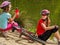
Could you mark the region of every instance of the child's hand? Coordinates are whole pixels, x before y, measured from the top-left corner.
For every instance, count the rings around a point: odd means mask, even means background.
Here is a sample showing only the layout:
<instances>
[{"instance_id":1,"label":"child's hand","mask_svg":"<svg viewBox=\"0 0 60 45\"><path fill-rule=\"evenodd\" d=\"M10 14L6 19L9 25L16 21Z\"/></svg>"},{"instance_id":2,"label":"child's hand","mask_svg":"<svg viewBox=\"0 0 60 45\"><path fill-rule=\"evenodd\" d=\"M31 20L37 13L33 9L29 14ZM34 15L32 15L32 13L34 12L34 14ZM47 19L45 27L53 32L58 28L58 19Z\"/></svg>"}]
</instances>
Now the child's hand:
<instances>
[{"instance_id":1,"label":"child's hand","mask_svg":"<svg viewBox=\"0 0 60 45\"><path fill-rule=\"evenodd\" d=\"M54 26L56 27L54 28L59 29L59 26L57 25Z\"/></svg>"},{"instance_id":2,"label":"child's hand","mask_svg":"<svg viewBox=\"0 0 60 45\"><path fill-rule=\"evenodd\" d=\"M35 36L38 37L37 33L36 32Z\"/></svg>"}]
</instances>

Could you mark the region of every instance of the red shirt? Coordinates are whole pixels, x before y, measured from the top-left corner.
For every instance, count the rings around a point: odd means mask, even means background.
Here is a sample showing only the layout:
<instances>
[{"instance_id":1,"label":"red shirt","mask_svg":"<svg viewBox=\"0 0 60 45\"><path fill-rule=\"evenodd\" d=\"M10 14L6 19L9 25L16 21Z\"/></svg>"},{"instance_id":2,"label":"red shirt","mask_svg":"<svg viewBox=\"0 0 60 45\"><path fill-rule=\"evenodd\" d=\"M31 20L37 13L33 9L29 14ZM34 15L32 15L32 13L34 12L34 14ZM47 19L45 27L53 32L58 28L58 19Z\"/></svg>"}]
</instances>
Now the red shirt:
<instances>
[{"instance_id":1,"label":"red shirt","mask_svg":"<svg viewBox=\"0 0 60 45\"><path fill-rule=\"evenodd\" d=\"M38 36L43 34L45 31L41 25L41 23L44 23L43 19L40 19L37 26L37 34Z\"/></svg>"}]
</instances>

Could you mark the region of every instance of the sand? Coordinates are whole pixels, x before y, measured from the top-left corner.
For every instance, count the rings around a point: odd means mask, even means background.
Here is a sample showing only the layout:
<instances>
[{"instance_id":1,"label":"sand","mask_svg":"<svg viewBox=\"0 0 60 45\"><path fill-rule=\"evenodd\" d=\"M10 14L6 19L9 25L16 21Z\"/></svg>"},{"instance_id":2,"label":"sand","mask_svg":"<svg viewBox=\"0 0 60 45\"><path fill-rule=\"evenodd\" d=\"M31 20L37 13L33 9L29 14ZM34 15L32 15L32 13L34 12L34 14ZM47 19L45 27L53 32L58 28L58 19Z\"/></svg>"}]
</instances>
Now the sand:
<instances>
[{"instance_id":1,"label":"sand","mask_svg":"<svg viewBox=\"0 0 60 45\"><path fill-rule=\"evenodd\" d=\"M24 39L22 37L24 37L23 35L21 38L18 38L19 34L17 32L13 32L13 33L12 32L8 32L8 35L9 37L8 38L9 38L9 40L5 39L4 37L0 36L0 45L43 45L41 43L38 43L38 42L29 43L28 40ZM55 44L46 44L46 45L55 45ZM17 40L19 40L18 42ZM56 44L56 45L58 45Z\"/></svg>"}]
</instances>

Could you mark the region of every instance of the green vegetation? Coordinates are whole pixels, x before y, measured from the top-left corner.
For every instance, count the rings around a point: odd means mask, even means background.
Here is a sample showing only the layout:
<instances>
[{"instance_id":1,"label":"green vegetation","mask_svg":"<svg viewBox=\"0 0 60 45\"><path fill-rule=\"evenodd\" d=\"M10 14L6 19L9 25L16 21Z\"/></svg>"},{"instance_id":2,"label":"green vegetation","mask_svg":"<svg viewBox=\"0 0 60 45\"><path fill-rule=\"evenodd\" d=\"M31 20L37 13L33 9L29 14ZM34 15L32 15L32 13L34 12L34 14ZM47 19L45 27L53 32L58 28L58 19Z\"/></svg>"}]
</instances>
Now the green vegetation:
<instances>
[{"instance_id":1,"label":"green vegetation","mask_svg":"<svg viewBox=\"0 0 60 45\"><path fill-rule=\"evenodd\" d=\"M16 19L20 22L19 20L21 19L23 22L25 26L25 28L26 28L30 30L32 29L35 30L37 25L37 21L39 20L41 16L40 13L42 9L47 9L51 11L50 15L51 21L52 22L51 25L56 24L60 25L60 20L59 22L60 16L60 0L10 0L12 4L12 7L11 14L13 14L13 10L17 7L19 8L20 12L21 13L22 13L19 19ZM0 4L2 1L3 0L0 0Z\"/></svg>"}]
</instances>

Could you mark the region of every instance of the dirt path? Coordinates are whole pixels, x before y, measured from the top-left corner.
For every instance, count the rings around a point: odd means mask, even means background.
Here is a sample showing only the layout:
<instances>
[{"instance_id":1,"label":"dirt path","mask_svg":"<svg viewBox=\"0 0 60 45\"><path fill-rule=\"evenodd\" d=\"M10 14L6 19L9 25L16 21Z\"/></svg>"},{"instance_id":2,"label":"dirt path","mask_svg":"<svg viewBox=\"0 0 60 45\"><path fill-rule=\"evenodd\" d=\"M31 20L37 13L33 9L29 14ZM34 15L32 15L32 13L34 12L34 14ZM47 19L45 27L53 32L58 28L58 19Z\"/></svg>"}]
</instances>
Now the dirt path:
<instances>
[{"instance_id":1,"label":"dirt path","mask_svg":"<svg viewBox=\"0 0 60 45\"><path fill-rule=\"evenodd\" d=\"M4 37L0 37L0 45L42 45L39 43L38 42L34 42L34 43L28 43L28 40L25 40L26 39L18 38L18 34L16 34L16 32L13 33L8 33L8 35L9 37L8 38L9 38L9 40L7 40ZM46 44L46 45L55 45L55 44ZM18 42L16 40L20 40ZM57 45L57 44L56 45Z\"/></svg>"}]
</instances>

